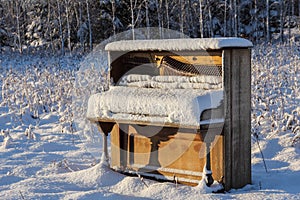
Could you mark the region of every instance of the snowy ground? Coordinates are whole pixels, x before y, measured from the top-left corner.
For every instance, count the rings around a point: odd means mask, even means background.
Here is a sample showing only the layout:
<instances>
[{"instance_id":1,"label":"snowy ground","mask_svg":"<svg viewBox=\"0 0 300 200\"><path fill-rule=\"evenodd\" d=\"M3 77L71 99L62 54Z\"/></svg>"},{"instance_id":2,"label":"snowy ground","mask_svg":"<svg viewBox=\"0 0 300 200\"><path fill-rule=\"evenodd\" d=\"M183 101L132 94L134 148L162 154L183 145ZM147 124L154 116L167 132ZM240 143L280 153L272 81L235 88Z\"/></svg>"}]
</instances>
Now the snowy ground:
<instances>
[{"instance_id":1,"label":"snowy ground","mask_svg":"<svg viewBox=\"0 0 300 200\"><path fill-rule=\"evenodd\" d=\"M137 177L128 177L112 171L103 165L99 164L99 157L87 150L85 140L80 136L81 132L72 130L69 107L70 99L66 94L68 90L73 89L71 85L59 83L72 79L74 70L70 70L78 63L79 59L69 58L21 57L1 55L0 60L1 81L0 126L0 199L135 199L270 199L300 199L300 88L300 50L297 45L284 47L275 45L267 47L263 46L256 47L253 51L252 88L252 127L253 133L252 140L252 184L238 190L232 190L224 194L212 194L210 188L200 187L192 187L170 183L162 183L147 179L143 182ZM259 148L260 147L265 158L266 170ZM49 66L46 71L38 68L40 66Z\"/></svg>"}]
</instances>

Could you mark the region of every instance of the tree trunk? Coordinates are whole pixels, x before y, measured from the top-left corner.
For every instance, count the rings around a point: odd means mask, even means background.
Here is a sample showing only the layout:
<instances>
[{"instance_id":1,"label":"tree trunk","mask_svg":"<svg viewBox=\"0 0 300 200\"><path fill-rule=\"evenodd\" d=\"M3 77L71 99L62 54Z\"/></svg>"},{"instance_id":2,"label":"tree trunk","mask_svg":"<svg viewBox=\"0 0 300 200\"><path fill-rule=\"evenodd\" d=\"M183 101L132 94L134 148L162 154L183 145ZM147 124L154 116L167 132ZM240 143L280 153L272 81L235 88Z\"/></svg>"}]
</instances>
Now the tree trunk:
<instances>
[{"instance_id":1,"label":"tree trunk","mask_svg":"<svg viewBox=\"0 0 300 200\"><path fill-rule=\"evenodd\" d=\"M266 30L267 42L270 42L270 12L269 7L270 9L269 5L270 7L269 2L269 0L266 0L266 15L267 13L266 18Z\"/></svg>"},{"instance_id":2,"label":"tree trunk","mask_svg":"<svg viewBox=\"0 0 300 200\"><path fill-rule=\"evenodd\" d=\"M211 6L210 5L208 9L209 13L209 25L210 27L209 26L210 37L214 37L213 23L212 20Z\"/></svg>"},{"instance_id":3,"label":"tree trunk","mask_svg":"<svg viewBox=\"0 0 300 200\"><path fill-rule=\"evenodd\" d=\"M238 35L238 13L237 0L234 0L234 36L237 37Z\"/></svg>"},{"instance_id":4,"label":"tree trunk","mask_svg":"<svg viewBox=\"0 0 300 200\"><path fill-rule=\"evenodd\" d=\"M70 28L69 15L69 5L70 1L69 0L65 0L65 4L66 8L65 9L66 13L67 29L67 34L68 48L70 52L70 55L72 50L71 47L71 32Z\"/></svg>"},{"instance_id":5,"label":"tree trunk","mask_svg":"<svg viewBox=\"0 0 300 200\"><path fill-rule=\"evenodd\" d=\"M254 31L255 29L254 33L256 33L254 35L255 39L255 43L257 43L258 39L258 30L257 26L258 22L257 15L257 0L254 0L254 11L255 9L254 14Z\"/></svg>"},{"instance_id":6,"label":"tree trunk","mask_svg":"<svg viewBox=\"0 0 300 200\"><path fill-rule=\"evenodd\" d=\"M78 4L79 9L78 7L79 11L79 26L81 29L82 24L83 26L82 15L82 5L80 1ZM81 34L80 35L80 42L81 48L84 53L85 49L85 45L86 39L84 36L84 40ZM77 36L78 38L78 35Z\"/></svg>"},{"instance_id":7,"label":"tree trunk","mask_svg":"<svg viewBox=\"0 0 300 200\"><path fill-rule=\"evenodd\" d=\"M53 54L55 51L53 41L53 39L51 31L52 31L51 28L50 22L51 16L51 10L52 12L51 8L51 4L50 0L48 0L48 6L47 21L47 31L49 35L50 41L51 41L50 44L52 52Z\"/></svg>"},{"instance_id":8,"label":"tree trunk","mask_svg":"<svg viewBox=\"0 0 300 200\"><path fill-rule=\"evenodd\" d=\"M20 4L19 0L17 0L16 3L16 17L17 31L18 47L20 53L22 54L23 51L22 46L21 36L20 25Z\"/></svg>"},{"instance_id":9,"label":"tree trunk","mask_svg":"<svg viewBox=\"0 0 300 200\"><path fill-rule=\"evenodd\" d=\"M150 28L149 13L148 0L145 0L145 7L146 11L145 16L146 14L146 21L147 35L147 39L150 39Z\"/></svg>"},{"instance_id":10,"label":"tree trunk","mask_svg":"<svg viewBox=\"0 0 300 200\"><path fill-rule=\"evenodd\" d=\"M131 25L132 35L132 39L135 40L135 31L134 28L135 30L134 24L134 20L135 22L134 17L134 13L133 0L130 0L130 4L131 14Z\"/></svg>"},{"instance_id":11,"label":"tree trunk","mask_svg":"<svg viewBox=\"0 0 300 200\"><path fill-rule=\"evenodd\" d=\"M202 4L202 0L199 0L199 26L200 38L204 38L203 21L203 11Z\"/></svg>"},{"instance_id":12,"label":"tree trunk","mask_svg":"<svg viewBox=\"0 0 300 200\"><path fill-rule=\"evenodd\" d=\"M284 35L283 31L284 21L284 15L283 17L284 13L284 9L283 7L284 5L283 0L280 0L280 40L282 43L284 39L283 38L283 33Z\"/></svg>"},{"instance_id":13,"label":"tree trunk","mask_svg":"<svg viewBox=\"0 0 300 200\"><path fill-rule=\"evenodd\" d=\"M184 31L184 7L185 5L184 0L180 0L180 31L183 35Z\"/></svg>"},{"instance_id":14,"label":"tree trunk","mask_svg":"<svg viewBox=\"0 0 300 200\"><path fill-rule=\"evenodd\" d=\"M157 1L159 0L156 0L155 4L156 2L157 14L158 25L159 31L159 37L162 38L162 23L161 12L161 8L160 3L161 5L161 0Z\"/></svg>"},{"instance_id":15,"label":"tree trunk","mask_svg":"<svg viewBox=\"0 0 300 200\"><path fill-rule=\"evenodd\" d=\"M64 49L64 40L63 31L62 24L61 13L60 2L61 1L57 0L58 14L59 12L58 18L59 24L59 28L61 43L61 54L63 55L65 54Z\"/></svg>"},{"instance_id":16,"label":"tree trunk","mask_svg":"<svg viewBox=\"0 0 300 200\"><path fill-rule=\"evenodd\" d=\"M160 33L160 38L164 39L162 38L164 38L163 27L164 27L163 14L162 15L163 11L162 9L163 1L164 0L160 0L159 3L160 17L160 22L161 20L160 25L160 31L159 29Z\"/></svg>"},{"instance_id":17,"label":"tree trunk","mask_svg":"<svg viewBox=\"0 0 300 200\"><path fill-rule=\"evenodd\" d=\"M233 0L230 0L229 5L229 33L228 31L229 36L232 36L233 24L234 26L233 20L233 16L234 18L233 13Z\"/></svg>"},{"instance_id":18,"label":"tree trunk","mask_svg":"<svg viewBox=\"0 0 300 200\"><path fill-rule=\"evenodd\" d=\"M288 41L290 44L291 36L291 26L290 28L291 20L291 10L292 4L291 6L291 1L288 1L287 6L287 12L286 16L288 17Z\"/></svg>"},{"instance_id":19,"label":"tree trunk","mask_svg":"<svg viewBox=\"0 0 300 200\"><path fill-rule=\"evenodd\" d=\"M227 35L227 0L225 0L224 3L224 37L228 36Z\"/></svg>"},{"instance_id":20,"label":"tree trunk","mask_svg":"<svg viewBox=\"0 0 300 200\"><path fill-rule=\"evenodd\" d=\"M298 0L298 17L300 17L300 0Z\"/></svg>"},{"instance_id":21,"label":"tree trunk","mask_svg":"<svg viewBox=\"0 0 300 200\"><path fill-rule=\"evenodd\" d=\"M290 12L291 16L293 16L295 15L295 0L291 0L291 14Z\"/></svg>"},{"instance_id":22,"label":"tree trunk","mask_svg":"<svg viewBox=\"0 0 300 200\"><path fill-rule=\"evenodd\" d=\"M90 50L91 52L93 48L92 39L92 32L91 21L90 17L89 4L89 0L86 0L87 12L88 21L89 33L89 44Z\"/></svg>"},{"instance_id":23,"label":"tree trunk","mask_svg":"<svg viewBox=\"0 0 300 200\"><path fill-rule=\"evenodd\" d=\"M168 0L165 0L166 13L167 25L167 29L170 29L170 23L169 8L169 4Z\"/></svg>"},{"instance_id":24,"label":"tree trunk","mask_svg":"<svg viewBox=\"0 0 300 200\"><path fill-rule=\"evenodd\" d=\"M113 35L115 38L116 32L115 17L115 0L111 0L112 8L112 19L113 31Z\"/></svg>"}]
</instances>

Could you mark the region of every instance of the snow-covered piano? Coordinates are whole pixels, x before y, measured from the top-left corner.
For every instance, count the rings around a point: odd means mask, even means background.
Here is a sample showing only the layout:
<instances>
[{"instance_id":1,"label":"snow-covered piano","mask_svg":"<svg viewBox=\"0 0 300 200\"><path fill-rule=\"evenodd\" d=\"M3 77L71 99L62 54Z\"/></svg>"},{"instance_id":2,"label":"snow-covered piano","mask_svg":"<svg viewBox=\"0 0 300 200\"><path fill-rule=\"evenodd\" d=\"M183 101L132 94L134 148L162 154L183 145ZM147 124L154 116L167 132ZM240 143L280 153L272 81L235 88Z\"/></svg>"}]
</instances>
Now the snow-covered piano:
<instances>
[{"instance_id":1,"label":"snow-covered piano","mask_svg":"<svg viewBox=\"0 0 300 200\"><path fill-rule=\"evenodd\" d=\"M135 174L192 185L196 185L205 174L207 185L211 185L215 179L223 184L226 190L241 187L251 182L250 143L250 58L252 42L239 38L210 38L208 39L179 39L118 41L107 44L105 48L108 52L110 67L111 86L107 91L92 95L89 100L87 116L89 120L96 123L104 134L104 150L106 157L110 157L110 167L120 172ZM111 157L107 154L107 137L110 132Z\"/></svg>"}]
</instances>

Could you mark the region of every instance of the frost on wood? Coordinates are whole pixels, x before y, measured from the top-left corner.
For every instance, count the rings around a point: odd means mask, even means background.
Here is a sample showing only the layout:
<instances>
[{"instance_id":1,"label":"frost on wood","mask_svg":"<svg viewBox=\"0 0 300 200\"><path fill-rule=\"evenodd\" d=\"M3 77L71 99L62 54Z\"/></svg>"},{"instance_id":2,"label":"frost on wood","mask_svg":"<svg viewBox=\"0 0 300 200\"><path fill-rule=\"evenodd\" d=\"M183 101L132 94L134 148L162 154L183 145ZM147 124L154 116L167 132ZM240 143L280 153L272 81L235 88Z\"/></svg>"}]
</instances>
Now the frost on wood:
<instances>
[{"instance_id":1,"label":"frost on wood","mask_svg":"<svg viewBox=\"0 0 300 200\"><path fill-rule=\"evenodd\" d=\"M105 48L105 50L110 51L139 51L156 50L175 51L198 50L213 50L231 47L251 47L254 45L250 41L240 38L231 38L204 38L198 39L200 38L194 39L189 38L187 39L175 39L153 40L133 40L135 41L127 40L119 41L108 44Z\"/></svg>"},{"instance_id":2,"label":"frost on wood","mask_svg":"<svg viewBox=\"0 0 300 200\"><path fill-rule=\"evenodd\" d=\"M207 170L206 165L203 167L202 178L198 184L195 188L198 192L202 194L211 193L219 191L223 189L223 186L219 183L216 181L210 186L208 188L207 183L208 183L207 176L208 175L212 173L210 170Z\"/></svg>"}]
</instances>

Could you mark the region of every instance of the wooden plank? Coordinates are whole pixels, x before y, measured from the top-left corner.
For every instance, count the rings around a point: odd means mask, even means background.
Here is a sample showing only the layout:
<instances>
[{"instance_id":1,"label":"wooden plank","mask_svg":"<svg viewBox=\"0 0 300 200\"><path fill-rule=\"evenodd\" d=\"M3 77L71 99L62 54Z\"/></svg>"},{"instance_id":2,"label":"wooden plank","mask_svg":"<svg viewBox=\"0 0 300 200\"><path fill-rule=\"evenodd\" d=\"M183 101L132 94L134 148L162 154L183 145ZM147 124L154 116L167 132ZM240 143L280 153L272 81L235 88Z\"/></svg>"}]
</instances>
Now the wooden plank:
<instances>
[{"instance_id":1,"label":"wooden plank","mask_svg":"<svg viewBox=\"0 0 300 200\"><path fill-rule=\"evenodd\" d=\"M179 123L174 123L166 122L162 123L156 122L152 122L133 120L117 120L117 123L122 124L136 124L142 126L153 126L166 127L179 128L184 129L201 130L202 128L200 127L209 127L205 125L197 126L187 125L183 125ZM116 120L111 118L101 118L97 117L99 118L87 118L92 122L107 122L116 123ZM212 129L217 128L215 129L221 128L223 127L223 123L214 123L212 124L208 124L210 129Z\"/></svg>"},{"instance_id":2,"label":"wooden plank","mask_svg":"<svg viewBox=\"0 0 300 200\"><path fill-rule=\"evenodd\" d=\"M137 164L142 166L146 166L149 162L150 157L150 153L149 153L151 149L150 139L144 136L140 135L136 132L132 134L134 134L134 154L135 152L133 163L129 163L132 165Z\"/></svg>"},{"instance_id":3,"label":"wooden plank","mask_svg":"<svg viewBox=\"0 0 300 200\"><path fill-rule=\"evenodd\" d=\"M111 144L111 167L120 167L120 148L119 131L119 127L117 123L113 128L111 132L111 140L110 138Z\"/></svg>"},{"instance_id":4,"label":"wooden plank","mask_svg":"<svg viewBox=\"0 0 300 200\"><path fill-rule=\"evenodd\" d=\"M231 145L232 138L231 140L232 131L231 133L232 127L232 118L231 120L232 114L232 105L231 101L232 97L231 95L232 89L232 75L231 71L232 69L231 67L232 53L230 49L225 49L227 50L223 50L223 79L224 99L224 116L225 118L223 131L224 137L224 150L223 148L224 155L224 159L223 163L224 167L224 178L225 190L230 190L232 185L232 178L231 176L232 172L232 168L231 164L232 162L231 151L232 143Z\"/></svg>"},{"instance_id":5,"label":"wooden plank","mask_svg":"<svg viewBox=\"0 0 300 200\"><path fill-rule=\"evenodd\" d=\"M222 64L222 56L220 55L216 56L204 55L199 55L195 54L197 55L191 55L187 56L183 55L172 55L170 56L171 58L183 63L188 64L208 66L212 66L216 65L217 66L221 66ZM167 55L162 55L160 56L156 55L155 58L155 60L157 64L157 66L160 66L162 59Z\"/></svg>"},{"instance_id":6,"label":"wooden plank","mask_svg":"<svg viewBox=\"0 0 300 200\"><path fill-rule=\"evenodd\" d=\"M211 147L212 147L211 152L211 164L213 179L217 181L221 181L223 176L224 176L224 164L223 166L224 158L223 150L224 146L224 136L222 135L216 135L215 139L212 144Z\"/></svg>"},{"instance_id":7,"label":"wooden plank","mask_svg":"<svg viewBox=\"0 0 300 200\"><path fill-rule=\"evenodd\" d=\"M180 179L179 183L184 183L190 185L195 185L201 178L203 168L206 162L206 154L205 147L206 147L203 136L200 137L196 130L192 133L178 132L177 134L170 136L168 140L160 141L158 151L154 154L150 152L152 140L136 132L132 131L131 134L134 134L134 163L130 163L129 168L133 171L148 172L157 175L162 175L165 177L176 177ZM222 163L222 145L223 143L222 136L215 134L216 136L214 141L212 144L212 149L211 154L213 174L214 179L220 180L223 175ZM155 135L156 139L162 136Z\"/></svg>"},{"instance_id":8,"label":"wooden plank","mask_svg":"<svg viewBox=\"0 0 300 200\"><path fill-rule=\"evenodd\" d=\"M247 49L243 49L237 51L241 59L239 60L240 64L240 73L241 81L240 86L241 84L240 91L240 100L239 104L240 108L240 140L239 145L240 153L239 159L241 163L239 166L240 176L243 177L239 182L240 185L235 186L238 187L242 187L246 185L251 183L251 50Z\"/></svg>"},{"instance_id":9,"label":"wooden plank","mask_svg":"<svg viewBox=\"0 0 300 200\"><path fill-rule=\"evenodd\" d=\"M229 50L224 50L224 90L225 96L224 100L225 106L225 114L224 139L225 143L224 148L224 154L225 175L224 179L225 185L225 189L228 190L232 188L240 188L251 182L251 149L250 114L251 110L250 105L250 88L251 84L250 80L251 76L250 59L250 49L237 49Z\"/></svg>"},{"instance_id":10,"label":"wooden plank","mask_svg":"<svg viewBox=\"0 0 300 200\"><path fill-rule=\"evenodd\" d=\"M241 83L240 64L241 56L238 51L234 49L235 50L231 50L232 54L231 67L231 77L232 77L231 81L232 85L231 92L232 97L231 101L232 107L232 118L231 116L232 123L231 121L232 126L231 145L232 143L231 159L232 165L231 163L232 168L231 172L232 186L233 188L237 188L241 185L241 181L243 178L243 176L240 176L240 165L242 164L240 159L241 151L239 144L241 142L242 138L240 137L241 133L241 117L240 97L241 99L240 88L242 87Z\"/></svg>"},{"instance_id":11,"label":"wooden plank","mask_svg":"<svg viewBox=\"0 0 300 200\"><path fill-rule=\"evenodd\" d=\"M130 143L128 148L134 152L134 158L130 157L129 158L130 163L126 162L126 168L132 169L134 171L138 170L142 172L149 172L153 174L160 175L167 177L171 177L176 176L180 181L178 182L190 185L196 185L197 181L201 180L201 173L206 161L206 156L204 138L198 130L182 129L174 135L173 132L179 129L169 128L164 128L160 130L153 126L141 127L137 125L128 127L124 124L120 125L126 127L124 128L129 130L128 133L134 135L130 142L134 141L134 145L130 147ZM127 131L117 125L116 125L112 132L111 142L119 146L119 148L112 148L112 167L121 170L123 173L125 169L124 164L121 163L124 157L128 159L128 153L124 156L121 150L122 137L120 132L127 132ZM222 154L219 152L222 147L218 141L214 141L211 152L213 157L212 168L218 170L213 172L213 175L216 180L220 180L223 175L222 170L218 165L221 159ZM153 141L149 138L140 134L145 134L150 136L159 139L158 151L151 153L151 147ZM219 132L212 135L219 135L221 129L217 129ZM138 127L140 132L140 133L133 127ZM118 159L114 158L118 155Z\"/></svg>"},{"instance_id":12,"label":"wooden plank","mask_svg":"<svg viewBox=\"0 0 300 200\"><path fill-rule=\"evenodd\" d=\"M119 135L120 153L120 167L125 169L126 168L128 163L127 164L128 158L128 148L129 150L128 143L128 137L129 137L128 133L129 125L125 124L119 124Z\"/></svg>"},{"instance_id":13,"label":"wooden plank","mask_svg":"<svg viewBox=\"0 0 300 200\"><path fill-rule=\"evenodd\" d=\"M136 144L135 143L134 139L135 135L133 133L129 133L129 165L132 165L134 162L135 153L134 150Z\"/></svg>"},{"instance_id":14,"label":"wooden plank","mask_svg":"<svg viewBox=\"0 0 300 200\"><path fill-rule=\"evenodd\" d=\"M238 122L235 132L233 134L234 145L235 153L231 156L235 156L234 165L234 170L238 172L235 176L235 183L231 186L234 188L238 188L242 187L251 182L251 163L250 159L251 157L250 146L251 142L250 121L250 114L251 110L250 106L250 85L251 87L250 76L251 71L250 64L250 51L247 49L238 49L233 51L233 55L238 58L235 64L239 66L237 71L240 78L235 80L239 86L237 89L236 95L240 96L233 101L234 108L235 107L234 111L236 111L236 118L233 118L233 123Z\"/></svg>"}]
</instances>

